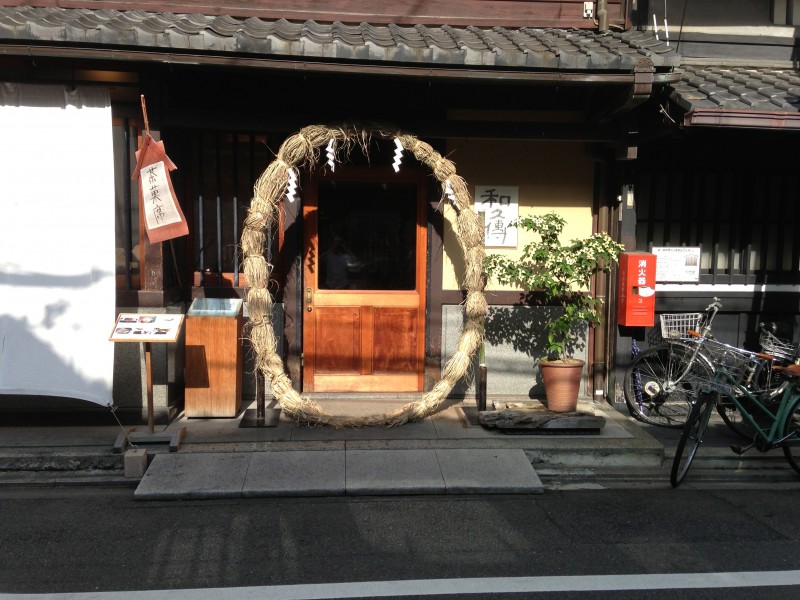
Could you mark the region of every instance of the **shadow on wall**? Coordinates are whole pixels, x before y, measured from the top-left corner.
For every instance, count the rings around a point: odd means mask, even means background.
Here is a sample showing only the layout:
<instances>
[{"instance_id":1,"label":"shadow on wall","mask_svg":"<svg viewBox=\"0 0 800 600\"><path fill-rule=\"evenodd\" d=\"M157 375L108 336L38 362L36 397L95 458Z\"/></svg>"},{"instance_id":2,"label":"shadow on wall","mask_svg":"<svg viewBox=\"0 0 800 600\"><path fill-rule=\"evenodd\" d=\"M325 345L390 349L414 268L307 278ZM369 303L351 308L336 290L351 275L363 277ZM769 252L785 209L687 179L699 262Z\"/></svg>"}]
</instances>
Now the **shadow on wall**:
<instances>
[{"instance_id":1,"label":"shadow on wall","mask_svg":"<svg viewBox=\"0 0 800 600\"><path fill-rule=\"evenodd\" d=\"M544 386L535 362L545 354L547 334L545 324L562 310L560 307L522 305L524 306L490 306L485 322L485 343L486 363L488 371L488 389L490 394L526 395L530 398L544 398ZM570 355L586 360L587 345L586 340L586 328L578 334L579 343L568 351ZM475 382L471 381L457 385L457 392L465 393ZM474 361L473 370L477 371L477 356Z\"/></svg>"},{"instance_id":2,"label":"shadow on wall","mask_svg":"<svg viewBox=\"0 0 800 600\"><path fill-rule=\"evenodd\" d=\"M489 308L485 323L485 337L488 344L495 346L508 345L515 351L526 355L535 360L544 357L547 340L546 324L553 318L558 316L563 310L557 307L525 306L516 306L504 307L494 306ZM584 359L587 348L585 327L575 333L577 342L566 349L567 355Z\"/></svg>"}]
</instances>

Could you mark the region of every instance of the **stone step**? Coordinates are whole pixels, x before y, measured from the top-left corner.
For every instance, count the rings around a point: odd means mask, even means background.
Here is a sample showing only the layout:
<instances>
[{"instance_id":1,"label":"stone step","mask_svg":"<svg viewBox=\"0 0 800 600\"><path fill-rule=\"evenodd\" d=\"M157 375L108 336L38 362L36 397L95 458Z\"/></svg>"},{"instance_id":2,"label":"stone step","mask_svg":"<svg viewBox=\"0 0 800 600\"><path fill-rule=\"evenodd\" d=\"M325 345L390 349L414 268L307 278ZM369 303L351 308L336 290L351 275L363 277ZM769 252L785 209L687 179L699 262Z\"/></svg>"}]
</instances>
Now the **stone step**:
<instances>
[{"instance_id":1,"label":"stone step","mask_svg":"<svg viewBox=\"0 0 800 600\"><path fill-rule=\"evenodd\" d=\"M134 493L136 500L195 499L282 496L398 495L419 494L527 494L543 492L543 486L522 450L417 449L413 450L350 450L257 452L245 453L163 454L156 456Z\"/></svg>"}]
</instances>

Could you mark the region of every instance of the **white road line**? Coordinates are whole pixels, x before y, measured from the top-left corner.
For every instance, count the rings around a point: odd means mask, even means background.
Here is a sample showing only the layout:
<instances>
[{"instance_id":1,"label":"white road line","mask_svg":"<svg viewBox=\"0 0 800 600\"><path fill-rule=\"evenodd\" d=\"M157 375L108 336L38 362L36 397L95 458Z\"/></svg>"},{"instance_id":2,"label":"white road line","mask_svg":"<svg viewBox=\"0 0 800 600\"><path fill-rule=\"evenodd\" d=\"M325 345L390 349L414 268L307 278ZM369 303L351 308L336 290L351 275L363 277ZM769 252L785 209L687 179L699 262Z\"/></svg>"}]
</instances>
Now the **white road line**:
<instances>
[{"instance_id":1,"label":"white road line","mask_svg":"<svg viewBox=\"0 0 800 600\"><path fill-rule=\"evenodd\" d=\"M279 600L327 600L351 598L420 596L471 594L553 592L729 588L782 586L800 586L800 570L786 571L608 575L441 579L286 585L224 588L51 594L0 594L0 599L47 600L156 600L189 598L196 600L258 599Z\"/></svg>"}]
</instances>

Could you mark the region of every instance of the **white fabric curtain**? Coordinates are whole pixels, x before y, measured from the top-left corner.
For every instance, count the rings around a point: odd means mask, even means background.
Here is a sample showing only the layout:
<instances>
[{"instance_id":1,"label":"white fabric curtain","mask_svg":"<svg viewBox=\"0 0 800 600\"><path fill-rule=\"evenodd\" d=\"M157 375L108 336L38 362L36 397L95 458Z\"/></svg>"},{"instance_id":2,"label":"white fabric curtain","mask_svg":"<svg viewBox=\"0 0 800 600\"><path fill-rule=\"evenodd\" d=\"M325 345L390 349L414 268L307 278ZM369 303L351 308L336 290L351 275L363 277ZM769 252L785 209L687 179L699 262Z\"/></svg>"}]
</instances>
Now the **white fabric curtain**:
<instances>
[{"instance_id":1,"label":"white fabric curtain","mask_svg":"<svg viewBox=\"0 0 800 600\"><path fill-rule=\"evenodd\" d=\"M104 405L112 405L113 343L108 341L115 320L115 229L114 172L111 111L108 91L100 88L78 88L72 91L63 86L0 83L0 306L0 394L41 395L81 399Z\"/></svg>"}]
</instances>

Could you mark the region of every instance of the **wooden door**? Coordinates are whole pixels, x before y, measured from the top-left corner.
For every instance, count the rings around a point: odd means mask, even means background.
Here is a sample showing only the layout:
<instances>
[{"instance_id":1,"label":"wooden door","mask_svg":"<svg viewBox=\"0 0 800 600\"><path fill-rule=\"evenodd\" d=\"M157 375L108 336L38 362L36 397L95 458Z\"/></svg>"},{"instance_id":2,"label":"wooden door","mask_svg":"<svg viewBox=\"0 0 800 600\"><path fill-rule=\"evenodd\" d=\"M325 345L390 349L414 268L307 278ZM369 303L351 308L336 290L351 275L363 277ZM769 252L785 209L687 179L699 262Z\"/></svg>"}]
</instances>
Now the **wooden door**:
<instances>
[{"instance_id":1,"label":"wooden door","mask_svg":"<svg viewBox=\"0 0 800 600\"><path fill-rule=\"evenodd\" d=\"M376 179L375 168L360 173L352 171L349 177L319 178L312 181L304 193L303 386L305 391L350 392L421 391L423 383L425 327L426 239L426 218L423 189L424 178L387 172L384 178Z\"/></svg>"}]
</instances>

